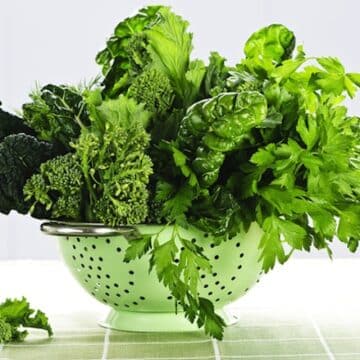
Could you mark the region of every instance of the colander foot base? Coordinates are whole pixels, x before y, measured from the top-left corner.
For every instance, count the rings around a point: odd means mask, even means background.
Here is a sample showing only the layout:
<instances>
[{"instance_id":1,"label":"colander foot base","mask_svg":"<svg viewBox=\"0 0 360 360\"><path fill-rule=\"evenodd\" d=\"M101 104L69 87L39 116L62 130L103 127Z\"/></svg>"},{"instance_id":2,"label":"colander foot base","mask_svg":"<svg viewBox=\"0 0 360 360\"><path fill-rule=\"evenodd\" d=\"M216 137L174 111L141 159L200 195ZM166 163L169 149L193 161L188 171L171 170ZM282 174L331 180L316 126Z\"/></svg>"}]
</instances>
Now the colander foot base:
<instances>
[{"instance_id":1,"label":"colander foot base","mask_svg":"<svg viewBox=\"0 0 360 360\"><path fill-rule=\"evenodd\" d=\"M196 325L197 324L191 324L180 311L178 314L172 313L155 313L143 312L119 311L111 310L105 320L99 322L99 325L105 328L109 328L115 330L138 332L173 332L200 331ZM235 319L223 310L221 310L216 312L221 316L222 316L227 324L233 324Z\"/></svg>"}]
</instances>

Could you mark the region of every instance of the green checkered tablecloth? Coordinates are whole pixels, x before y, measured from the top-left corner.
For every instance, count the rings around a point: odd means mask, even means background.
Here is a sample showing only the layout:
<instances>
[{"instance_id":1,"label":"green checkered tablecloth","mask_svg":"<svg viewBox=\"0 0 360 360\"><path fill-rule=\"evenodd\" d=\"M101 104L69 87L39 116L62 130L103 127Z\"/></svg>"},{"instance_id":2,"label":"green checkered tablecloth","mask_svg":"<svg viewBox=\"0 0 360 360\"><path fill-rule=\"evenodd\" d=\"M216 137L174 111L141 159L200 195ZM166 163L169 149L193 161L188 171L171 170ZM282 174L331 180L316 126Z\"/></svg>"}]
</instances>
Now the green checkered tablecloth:
<instances>
[{"instance_id":1,"label":"green checkered tablecloth","mask_svg":"<svg viewBox=\"0 0 360 360\"><path fill-rule=\"evenodd\" d=\"M47 311L51 319L55 333L53 339L47 339L42 332L34 331L25 343L4 346L0 352L0 360L9 359L13 360L128 359L140 359L144 360L159 359L215 359L340 359L355 360L360 358L360 286L356 275L360 273L360 260L337 261L332 263L324 260L311 261L307 260L298 260L284 268L280 268L272 274L264 277L262 283L229 309L239 316L239 324L226 329L225 337L222 342L211 340L200 332L184 333L131 333L106 330L97 326L96 322L107 309L90 298L74 283L61 264L53 262L0 263L0 281L4 284L4 270L12 271L14 277L1 288L1 295L17 296L21 293L29 297L33 304Z\"/></svg>"}]
</instances>

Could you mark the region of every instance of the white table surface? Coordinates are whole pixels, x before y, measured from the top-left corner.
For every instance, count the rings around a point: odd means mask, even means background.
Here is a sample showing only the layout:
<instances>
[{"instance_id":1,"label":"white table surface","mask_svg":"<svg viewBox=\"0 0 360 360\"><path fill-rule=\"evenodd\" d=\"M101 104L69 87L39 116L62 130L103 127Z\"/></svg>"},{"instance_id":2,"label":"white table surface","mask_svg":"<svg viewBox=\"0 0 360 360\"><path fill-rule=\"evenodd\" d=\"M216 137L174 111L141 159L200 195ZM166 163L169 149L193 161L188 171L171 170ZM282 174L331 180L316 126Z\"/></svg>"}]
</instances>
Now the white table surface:
<instances>
[{"instance_id":1,"label":"white table surface","mask_svg":"<svg viewBox=\"0 0 360 360\"><path fill-rule=\"evenodd\" d=\"M273 356L266 352L258 354L240 355L241 349L237 350L232 343L231 355L226 355L226 347L231 345L231 334L225 338L225 342L214 347L214 357L176 357L175 353L168 357L133 356L123 357L111 357L111 359L202 359L247 359L253 358L276 359L280 358L349 359L354 360L360 358L360 259L314 260L297 259L289 261L285 266L279 266L273 271L263 277L261 282L245 296L232 305L233 310L237 312L240 319L239 326L256 327L262 330L262 334L269 334L269 341L278 342L291 340L291 338L281 339L278 334L274 337L265 329L286 326L300 326L306 322L313 334L303 338L318 342L321 353L303 352L289 348L289 357L285 354ZM57 261L0 261L0 301L8 297L17 297L26 296L33 306L42 310L49 315L56 334L74 330L87 332L98 329L96 321L108 312L107 306L100 304L85 292L76 282L62 263ZM16 346L0 351L0 359L23 359L16 356ZM246 341L265 340L261 338L248 339ZM136 339L137 334L132 334L132 339ZM98 358L107 359L105 354ZM244 340L237 338L236 343Z\"/></svg>"}]
</instances>

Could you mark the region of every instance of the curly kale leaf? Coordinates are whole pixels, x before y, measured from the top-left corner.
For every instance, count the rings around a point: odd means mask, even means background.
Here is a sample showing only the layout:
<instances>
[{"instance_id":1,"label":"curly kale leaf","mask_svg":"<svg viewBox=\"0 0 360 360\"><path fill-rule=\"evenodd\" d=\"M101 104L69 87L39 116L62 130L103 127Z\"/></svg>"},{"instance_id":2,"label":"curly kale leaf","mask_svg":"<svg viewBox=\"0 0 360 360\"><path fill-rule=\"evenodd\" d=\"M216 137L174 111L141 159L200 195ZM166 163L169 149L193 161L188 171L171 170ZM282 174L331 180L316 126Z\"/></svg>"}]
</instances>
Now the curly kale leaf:
<instances>
[{"instance_id":1,"label":"curly kale leaf","mask_svg":"<svg viewBox=\"0 0 360 360\"><path fill-rule=\"evenodd\" d=\"M53 336L53 331L45 314L39 310L36 311L31 308L29 302L24 298L21 299L8 299L4 302L0 304L0 344L14 341L15 342L19 342L24 340L28 334L28 331L23 329L30 328L42 329L48 332L48 336Z\"/></svg>"},{"instance_id":2,"label":"curly kale leaf","mask_svg":"<svg viewBox=\"0 0 360 360\"><path fill-rule=\"evenodd\" d=\"M136 102L144 104L145 109L152 113L161 115L170 110L174 99L174 91L168 77L162 72L155 68L149 68L136 77L129 88L127 94L128 97L133 98Z\"/></svg>"},{"instance_id":3,"label":"curly kale leaf","mask_svg":"<svg viewBox=\"0 0 360 360\"><path fill-rule=\"evenodd\" d=\"M121 96L116 100L107 100L99 103L96 96L88 97L90 116L93 125L88 129L83 130L79 140L75 145L76 153L79 158L89 196L90 209L87 215L89 221L94 220L113 226L124 224L138 224L144 221L148 213L148 191L147 187L152 169L151 159L145 153L149 144L150 138L142 125L148 121L150 114L144 110L142 105L138 105L134 100Z\"/></svg>"},{"instance_id":4,"label":"curly kale leaf","mask_svg":"<svg viewBox=\"0 0 360 360\"><path fill-rule=\"evenodd\" d=\"M54 156L53 146L46 142L39 141L32 136L24 134L8 135L0 144L0 212L8 214L12 209L24 214L28 212L30 205L24 200L23 188L27 179L31 177L42 163Z\"/></svg>"},{"instance_id":5,"label":"curly kale leaf","mask_svg":"<svg viewBox=\"0 0 360 360\"><path fill-rule=\"evenodd\" d=\"M82 195L84 182L79 161L75 155L69 153L50 160L40 165L40 172L32 176L26 183L24 189L25 200L31 203L30 213L40 206L44 207L45 211L49 213L52 219L60 219L78 221L82 220Z\"/></svg>"},{"instance_id":6,"label":"curly kale leaf","mask_svg":"<svg viewBox=\"0 0 360 360\"><path fill-rule=\"evenodd\" d=\"M79 91L72 87L63 85L59 86L53 85L47 85L36 91L30 95L32 102L23 105L23 114L26 124L35 130L38 136L42 140L57 143L60 147L67 151L71 150L70 143L78 138L81 128L88 125L89 121L82 95Z\"/></svg>"},{"instance_id":7,"label":"curly kale leaf","mask_svg":"<svg viewBox=\"0 0 360 360\"><path fill-rule=\"evenodd\" d=\"M19 117L9 113L1 109L0 110L0 141L1 141L7 136L13 134L24 133L30 135L35 135L35 132L27 126L25 124L23 120Z\"/></svg>"}]
</instances>

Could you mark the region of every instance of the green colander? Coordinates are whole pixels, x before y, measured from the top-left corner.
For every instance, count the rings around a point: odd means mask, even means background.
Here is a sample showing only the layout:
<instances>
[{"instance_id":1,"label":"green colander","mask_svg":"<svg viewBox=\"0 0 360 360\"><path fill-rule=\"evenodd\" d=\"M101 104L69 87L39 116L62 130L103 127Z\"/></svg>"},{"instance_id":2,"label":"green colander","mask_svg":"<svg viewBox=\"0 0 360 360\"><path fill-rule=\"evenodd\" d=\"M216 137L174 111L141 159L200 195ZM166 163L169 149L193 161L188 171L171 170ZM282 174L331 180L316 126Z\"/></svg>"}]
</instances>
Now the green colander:
<instances>
[{"instance_id":1,"label":"green colander","mask_svg":"<svg viewBox=\"0 0 360 360\"><path fill-rule=\"evenodd\" d=\"M108 316L100 325L114 329L130 331L191 331L198 330L196 325L189 323L181 312L176 313L174 300L168 290L158 280L154 272L149 273L149 256L127 263L123 262L125 251L129 242L140 234L156 234L164 227L157 225L141 225L133 227L110 228L97 224L83 224L48 222L41 225L42 232L57 236L61 254L72 274L86 291L98 300L112 308ZM262 232L259 226L253 223L247 233L241 233L231 239L216 246L209 235L194 229L181 231L186 232L185 236L204 248L204 253L211 261L212 273L201 273L200 295L209 299L214 303L217 313L223 317L228 324L236 322L236 317L229 315L223 308L243 295L258 281L261 274L261 265L258 261L260 253L258 247ZM160 234L159 241L164 242L170 238L173 227L169 227Z\"/></svg>"}]
</instances>

